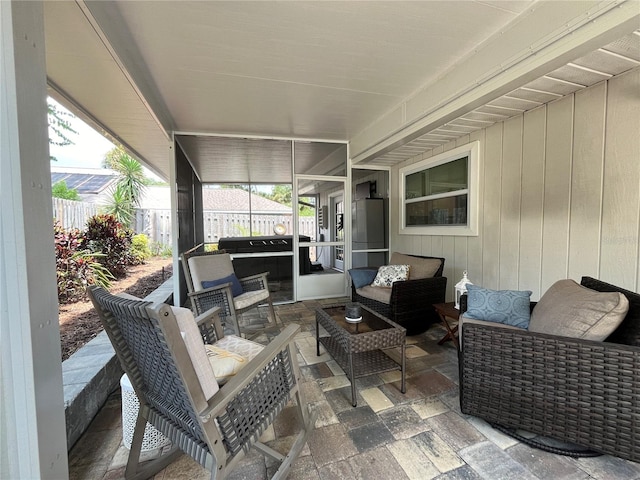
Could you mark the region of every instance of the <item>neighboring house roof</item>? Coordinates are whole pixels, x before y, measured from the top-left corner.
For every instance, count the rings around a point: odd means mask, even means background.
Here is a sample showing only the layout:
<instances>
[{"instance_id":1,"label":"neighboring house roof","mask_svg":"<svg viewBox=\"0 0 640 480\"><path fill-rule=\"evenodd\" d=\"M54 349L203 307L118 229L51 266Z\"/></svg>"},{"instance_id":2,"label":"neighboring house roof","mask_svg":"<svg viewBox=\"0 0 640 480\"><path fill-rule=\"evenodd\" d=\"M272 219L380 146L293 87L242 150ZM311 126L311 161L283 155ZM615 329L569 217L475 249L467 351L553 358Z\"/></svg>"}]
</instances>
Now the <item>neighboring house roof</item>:
<instances>
[{"instance_id":1,"label":"neighboring house roof","mask_svg":"<svg viewBox=\"0 0 640 480\"><path fill-rule=\"evenodd\" d=\"M215 189L207 188L203 188L203 209L208 210L226 212L249 212L249 197L246 191L239 189L229 189L221 188ZM279 213L284 214L291 213L291 207L287 206L255 194L251 194L251 208L253 213Z\"/></svg>"},{"instance_id":2,"label":"neighboring house roof","mask_svg":"<svg viewBox=\"0 0 640 480\"><path fill-rule=\"evenodd\" d=\"M51 181L52 185L61 181L65 181L68 189L76 189L81 196L92 195L97 195L105 191L117 179L117 174L111 170L105 169L93 169L65 167L57 167L51 166Z\"/></svg>"},{"instance_id":3,"label":"neighboring house roof","mask_svg":"<svg viewBox=\"0 0 640 480\"><path fill-rule=\"evenodd\" d=\"M203 188L203 209L207 211L228 212L249 212L249 197L246 191L239 189ZM150 186L145 189L144 195L140 203L140 208L147 209L170 209L170 192L168 186ZM252 193L251 198L251 205L253 213L268 213L291 214L291 208L287 206Z\"/></svg>"}]
</instances>

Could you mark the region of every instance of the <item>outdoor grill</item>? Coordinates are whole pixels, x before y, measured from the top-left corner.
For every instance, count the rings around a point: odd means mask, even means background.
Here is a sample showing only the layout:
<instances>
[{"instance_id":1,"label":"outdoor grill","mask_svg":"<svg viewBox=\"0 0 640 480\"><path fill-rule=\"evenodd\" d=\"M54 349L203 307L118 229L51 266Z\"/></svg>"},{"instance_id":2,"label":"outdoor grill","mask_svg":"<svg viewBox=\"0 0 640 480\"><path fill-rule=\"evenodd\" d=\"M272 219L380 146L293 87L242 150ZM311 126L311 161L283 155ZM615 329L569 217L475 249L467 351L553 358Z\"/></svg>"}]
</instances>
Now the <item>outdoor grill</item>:
<instances>
[{"instance_id":1,"label":"outdoor grill","mask_svg":"<svg viewBox=\"0 0 640 480\"><path fill-rule=\"evenodd\" d=\"M220 238L218 245L220 249L225 249L229 254L246 253L291 252L293 247L293 237L289 235L277 236L231 237ZM234 270L239 277L244 277L263 272L268 271L270 280L292 280L293 267L293 257L288 256L280 257L263 257L237 258L233 259ZM311 273L311 262L309 256L309 247L300 247L300 265L299 274L304 275ZM310 236L299 235L299 242L310 242Z\"/></svg>"}]
</instances>

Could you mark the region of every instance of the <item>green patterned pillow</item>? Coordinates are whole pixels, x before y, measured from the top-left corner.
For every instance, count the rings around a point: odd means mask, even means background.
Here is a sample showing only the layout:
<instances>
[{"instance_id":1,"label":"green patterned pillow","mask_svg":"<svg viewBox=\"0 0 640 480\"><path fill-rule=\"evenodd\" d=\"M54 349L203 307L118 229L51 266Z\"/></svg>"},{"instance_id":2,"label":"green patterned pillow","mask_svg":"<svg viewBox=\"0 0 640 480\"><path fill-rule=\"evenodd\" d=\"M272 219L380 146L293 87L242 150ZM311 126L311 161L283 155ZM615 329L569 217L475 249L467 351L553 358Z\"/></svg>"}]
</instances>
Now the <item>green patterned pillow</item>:
<instances>
[{"instance_id":1,"label":"green patterned pillow","mask_svg":"<svg viewBox=\"0 0 640 480\"><path fill-rule=\"evenodd\" d=\"M397 281L406 281L409 277L409 265L387 265L379 267L378 272L371 286L378 287L384 287L391 288L393 283Z\"/></svg>"},{"instance_id":2,"label":"green patterned pillow","mask_svg":"<svg viewBox=\"0 0 640 480\"><path fill-rule=\"evenodd\" d=\"M503 290L498 291L483 288L472 284L467 284L468 306L465 316L476 319L501 323L510 325L525 329L528 328L530 317L530 301L531 291L525 291Z\"/></svg>"}]
</instances>

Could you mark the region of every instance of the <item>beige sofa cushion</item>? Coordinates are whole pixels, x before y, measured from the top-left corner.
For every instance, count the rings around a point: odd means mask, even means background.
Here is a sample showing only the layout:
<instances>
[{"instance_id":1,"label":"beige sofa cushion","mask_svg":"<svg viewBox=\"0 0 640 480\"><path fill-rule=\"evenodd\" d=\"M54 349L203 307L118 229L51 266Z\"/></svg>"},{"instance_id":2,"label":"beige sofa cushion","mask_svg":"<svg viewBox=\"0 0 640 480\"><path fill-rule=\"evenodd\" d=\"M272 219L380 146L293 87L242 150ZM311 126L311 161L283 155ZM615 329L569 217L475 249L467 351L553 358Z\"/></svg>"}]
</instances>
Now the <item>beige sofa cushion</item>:
<instances>
[{"instance_id":1,"label":"beige sofa cushion","mask_svg":"<svg viewBox=\"0 0 640 480\"><path fill-rule=\"evenodd\" d=\"M555 282L541 298L532 312L529 327L529 331L569 337L600 341L605 340L623 321L628 311L629 305L627 298L619 292L598 292L582 286L570 279Z\"/></svg>"},{"instance_id":2,"label":"beige sofa cushion","mask_svg":"<svg viewBox=\"0 0 640 480\"><path fill-rule=\"evenodd\" d=\"M407 264L410 265L409 274L409 280L428 278L433 277L440 267L442 260L429 258L420 258L396 252L393 252L389 264L392 265L403 265Z\"/></svg>"},{"instance_id":3,"label":"beige sofa cushion","mask_svg":"<svg viewBox=\"0 0 640 480\"><path fill-rule=\"evenodd\" d=\"M381 302L381 303L390 304L392 290L391 288L375 287L368 285L355 290L360 295L367 298Z\"/></svg>"}]
</instances>

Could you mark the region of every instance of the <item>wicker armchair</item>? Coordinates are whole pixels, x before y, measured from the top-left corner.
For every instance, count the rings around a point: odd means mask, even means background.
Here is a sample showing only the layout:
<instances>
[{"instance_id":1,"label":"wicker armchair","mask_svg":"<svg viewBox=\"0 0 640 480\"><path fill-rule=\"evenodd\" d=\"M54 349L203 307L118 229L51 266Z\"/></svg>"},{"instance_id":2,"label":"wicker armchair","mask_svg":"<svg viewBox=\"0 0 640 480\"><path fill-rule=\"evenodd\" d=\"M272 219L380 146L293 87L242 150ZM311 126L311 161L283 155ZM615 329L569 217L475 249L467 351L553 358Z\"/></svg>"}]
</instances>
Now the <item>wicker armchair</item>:
<instances>
[{"instance_id":1,"label":"wicker armchair","mask_svg":"<svg viewBox=\"0 0 640 480\"><path fill-rule=\"evenodd\" d=\"M493 424L527 431L583 446L598 452L614 455L636 462L640 461L640 295L588 277L583 277L580 284L594 290L623 293L629 299L629 310L623 322L614 333L603 342L556 336L472 322L462 322L460 362L460 400L462 412L482 418ZM461 301L461 311L465 312L465 302Z\"/></svg>"},{"instance_id":2,"label":"wicker armchair","mask_svg":"<svg viewBox=\"0 0 640 480\"><path fill-rule=\"evenodd\" d=\"M279 328L267 282L267 272L238 279L243 293L234 297L231 283L225 283L203 289L202 282L228 278L231 274L235 275L230 255L223 250L208 252L198 252L192 251L183 253L180 258L183 268L193 310L198 315L216 306L221 308L220 314L226 330L237 334L244 333L254 334L267 333L279 333ZM271 324L263 328L240 328L240 321L242 313L257 307L264 302L268 305ZM230 325L231 329L227 328L226 324Z\"/></svg>"},{"instance_id":3,"label":"wicker armchair","mask_svg":"<svg viewBox=\"0 0 640 480\"><path fill-rule=\"evenodd\" d=\"M440 319L433 307L434 304L445 302L447 278L442 276L445 258L407 255L416 259L431 259L440 260L440 265L433 277L394 282L391 291L390 302L386 303L363 295L352 281L352 300L366 306L397 323L407 329L407 335L415 335L425 332L433 323L439 323Z\"/></svg>"},{"instance_id":4,"label":"wicker armchair","mask_svg":"<svg viewBox=\"0 0 640 480\"><path fill-rule=\"evenodd\" d=\"M315 414L309 411L300 391L296 349L292 343L300 328L292 324L266 346L233 377L209 396L201 379L199 366L193 362L187 336L183 336L172 307L115 296L98 287L90 287L89 295L139 400L140 405L125 475L127 479L149 478L169 464L183 452L211 471L211 478L225 478L237 463L252 447L281 463L273 478L285 478L291 465L303 447L315 423ZM257 440L293 397L296 401L296 411L301 429L287 455L282 455ZM172 442L171 450L149 463L140 462L140 453L147 421ZM215 309L200 316L196 320L207 340L216 340L224 335ZM202 342L196 330L195 339Z\"/></svg>"}]
</instances>

